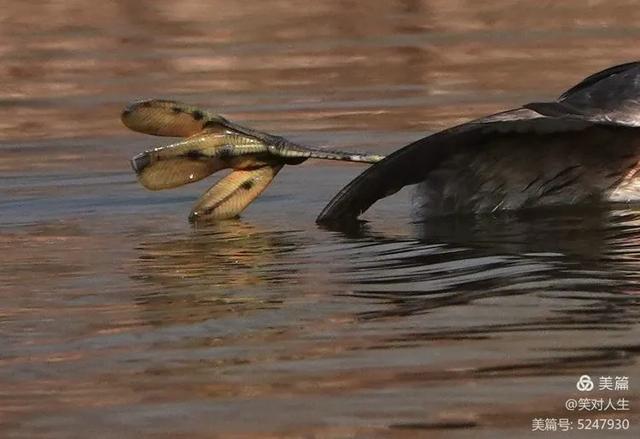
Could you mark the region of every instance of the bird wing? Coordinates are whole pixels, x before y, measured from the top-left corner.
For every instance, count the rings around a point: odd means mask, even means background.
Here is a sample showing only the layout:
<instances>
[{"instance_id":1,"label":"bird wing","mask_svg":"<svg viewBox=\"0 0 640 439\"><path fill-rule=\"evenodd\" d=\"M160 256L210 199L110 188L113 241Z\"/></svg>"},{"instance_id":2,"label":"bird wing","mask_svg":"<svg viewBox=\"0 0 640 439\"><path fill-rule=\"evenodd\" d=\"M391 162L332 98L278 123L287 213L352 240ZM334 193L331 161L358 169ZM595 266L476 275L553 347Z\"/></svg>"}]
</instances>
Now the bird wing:
<instances>
[{"instance_id":1,"label":"bird wing","mask_svg":"<svg viewBox=\"0 0 640 439\"><path fill-rule=\"evenodd\" d=\"M542 134L564 131L579 131L593 124L571 116L557 117L548 117L526 108L520 108L493 115L442 131L416 141L396 151L364 171L346 186L330 201L317 218L317 223L330 223L341 222L355 219L378 200L396 193L404 186L419 183L445 159L465 148L472 148L499 134L535 133Z\"/></svg>"},{"instance_id":2,"label":"bird wing","mask_svg":"<svg viewBox=\"0 0 640 439\"><path fill-rule=\"evenodd\" d=\"M611 67L588 77L562 94L555 102L527 104L525 107L533 109L545 115L552 116L569 114L595 123L634 127L640 127L640 62L633 62Z\"/></svg>"},{"instance_id":3,"label":"bird wing","mask_svg":"<svg viewBox=\"0 0 640 439\"><path fill-rule=\"evenodd\" d=\"M557 101L526 104L522 107L481 118L428 136L401 148L367 169L347 185L330 201L317 218L317 223L331 223L355 219L379 199L392 195L406 185L415 184L421 181L446 158L463 148L471 148L496 135L514 133L546 134L565 131L579 131L595 124L631 126L640 126L640 63L634 62L610 68L590 76L561 95Z\"/></svg>"}]
</instances>

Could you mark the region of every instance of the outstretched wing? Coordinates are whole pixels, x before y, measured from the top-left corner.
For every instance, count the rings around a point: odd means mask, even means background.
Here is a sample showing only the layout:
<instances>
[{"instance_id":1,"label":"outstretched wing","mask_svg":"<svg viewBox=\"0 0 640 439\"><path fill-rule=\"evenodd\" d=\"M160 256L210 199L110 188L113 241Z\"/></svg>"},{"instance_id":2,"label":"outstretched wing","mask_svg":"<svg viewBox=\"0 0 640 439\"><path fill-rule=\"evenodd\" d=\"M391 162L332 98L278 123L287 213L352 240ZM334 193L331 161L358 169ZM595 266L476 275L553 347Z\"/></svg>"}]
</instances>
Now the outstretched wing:
<instances>
[{"instance_id":1,"label":"outstretched wing","mask_svg":"<svg viewBox=\"0 0 640 439\"><path fill-rule=\"evenodd\" d=\"M594 124L640 126L640 63L629 63L594 74L566 92L555 102L531 103L520 108L496 114L445 130L419 140L398 150L366 170L339 192L328 204L317 218L318 223L329 223L355 219L378 200L395 193L404 186L420 182L446 158L463 148L471 148L497 135L511 133L547 134L555 132L581 130Z\"/></svg>"}]
</instances>

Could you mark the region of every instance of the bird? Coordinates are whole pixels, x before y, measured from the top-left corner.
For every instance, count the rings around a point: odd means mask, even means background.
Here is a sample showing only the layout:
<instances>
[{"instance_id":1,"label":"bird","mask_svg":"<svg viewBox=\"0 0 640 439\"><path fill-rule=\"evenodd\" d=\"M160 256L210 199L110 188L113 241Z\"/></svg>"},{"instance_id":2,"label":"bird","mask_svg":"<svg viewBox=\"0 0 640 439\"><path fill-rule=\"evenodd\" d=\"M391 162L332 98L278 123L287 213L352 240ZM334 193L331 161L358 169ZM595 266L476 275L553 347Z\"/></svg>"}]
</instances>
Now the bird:
<instances>
[{"instance_id":1,"label":"bird","mask_svg":"<svg viewBox=\"0 0 640 439\"><path fill-rule=\"evenodd\" d=\"M552 101L531 103L477 119L428 135L386 156L305 147L282 138L243 127L211 112L172 101L153 100L134 103L121 114L126 127L149 134L191 137L179 143L146 151L133 158L132 165L141 183L150 190L173 187L201 179L224 167L234 168L233 172L207 191L191 212L190 219L207 218L217 220L236 216L261 193L285 164L296 165L310 158L340 160L372 164L336 194L315 220L320 224L340 224L357 220L371 205L409 185L415 185L412 207L414 214L420 218L462 213L482 214L534 207L619 202L628 203L640 201L640 62L634 61L614 66L590 75Z\"/></svg>"}]
</instances>

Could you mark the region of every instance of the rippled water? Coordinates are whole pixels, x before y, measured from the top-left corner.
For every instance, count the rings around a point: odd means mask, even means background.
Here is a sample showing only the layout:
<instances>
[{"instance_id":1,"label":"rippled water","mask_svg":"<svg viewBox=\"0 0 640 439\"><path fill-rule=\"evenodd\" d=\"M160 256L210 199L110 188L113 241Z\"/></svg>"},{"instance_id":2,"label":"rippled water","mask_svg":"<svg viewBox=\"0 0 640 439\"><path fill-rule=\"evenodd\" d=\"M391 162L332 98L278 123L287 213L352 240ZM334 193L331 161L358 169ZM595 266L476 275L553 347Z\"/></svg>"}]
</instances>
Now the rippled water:
<instances>
[{"instance_id":1,"label":"rippled water","mask_svg":"<svg viewBox=\"0 0 640 439\"><path fill-rule=\"evenodd\" d=\"M320 229L312 221L331 196L363 168L319 162L286 168L268 191L238 220L194 229L185 219L190 207L209 182L165 192L146 192L135 180L127 161L132 154L167 141L127 132L117 118L128 101L148 97L174 98L215 108L233 120L306 143L386 153L427 133L523 102L553 97L586 75L607 66L638 57L640 11L634 2L603 2L423 1L317 2L123 1L91 3L76 1L14 2L3 6L0 16L0 429L2 437L505 437L545 436L531 431L533 418L599 417L595 412L570 413L563 407L567 398L581 397L575 386L578 376L629 376L630 390L593 395L630 399L631 411L606 414L626 418L639 428L640 211L545 211L478 218L451 218L411 224L406 191L375 206L361 228L339 232ZM591 437L637 437L635 432L591 433ZM572 430L557 437L583 437L588 433Z\"/></svg>"}]
</instances>

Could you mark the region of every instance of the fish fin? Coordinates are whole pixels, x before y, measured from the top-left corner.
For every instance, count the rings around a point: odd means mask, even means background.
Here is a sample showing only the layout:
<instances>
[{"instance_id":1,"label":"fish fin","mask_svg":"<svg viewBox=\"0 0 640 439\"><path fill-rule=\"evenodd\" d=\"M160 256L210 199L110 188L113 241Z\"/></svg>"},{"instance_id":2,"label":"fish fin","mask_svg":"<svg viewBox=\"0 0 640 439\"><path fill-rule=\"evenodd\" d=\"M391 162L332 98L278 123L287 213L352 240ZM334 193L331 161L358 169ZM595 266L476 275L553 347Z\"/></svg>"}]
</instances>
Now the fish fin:
<instances>
[{"instance_id":1,"label":"fish fin","mask_svg":"<svg viewBox=\"0 0 640 439\"><path fill-rule=\"evenodd\" d=\"M152 135L175 137L189 137L203 130L205 126L209 127L218 126L222 128L227 121L218 115L191 105L169 100L152 99L135 102L126 107L121 114L121 119L124 125L134 131Z\"/></svg>"},{"instance_id":2,"label":"fish fin","mask_svg":"<svg viewBox=\"0 0 640 439\"><path fill-rule=\"evenodd\" d=\"M236 170L223 178L210 188L198 201L192 210L189 219L193 222L204 220L222 220L236 217L255 199L262 193L282 168L283 164L275 164L252 169Z\"/></svg>"},{"instance_id":3,"label":"fish fin","mask_svg":"<svg viewBox=\"0 0 640 439\"><path fill-rule=\"evenodd\" d=\"M177 143L157 148L140 153L132 158L131 163L139 181L146 189L155 190L173 188L200 180L221 169L228 167L228 163L222 158L224 149L228 148L226 136L204 132L186 139Z\"/></svg>"},{"instance_id":4,"label":"fish fin","mask_svg":"<svg viewBox=\"0 0 640 439\"><path fill-rule=\"evenodd\" d=\"M162 161L158 161L149 166L146 166L143 171L137 173L138 181L146 188L150 190L159 190L173 188L198 181L210 175L219 169L214 162L208 161L196 161L176 158ZM134 158L135 161L140 155ZM146 160L144 157L140 160Z\"/></svg>"}]
</instances>

